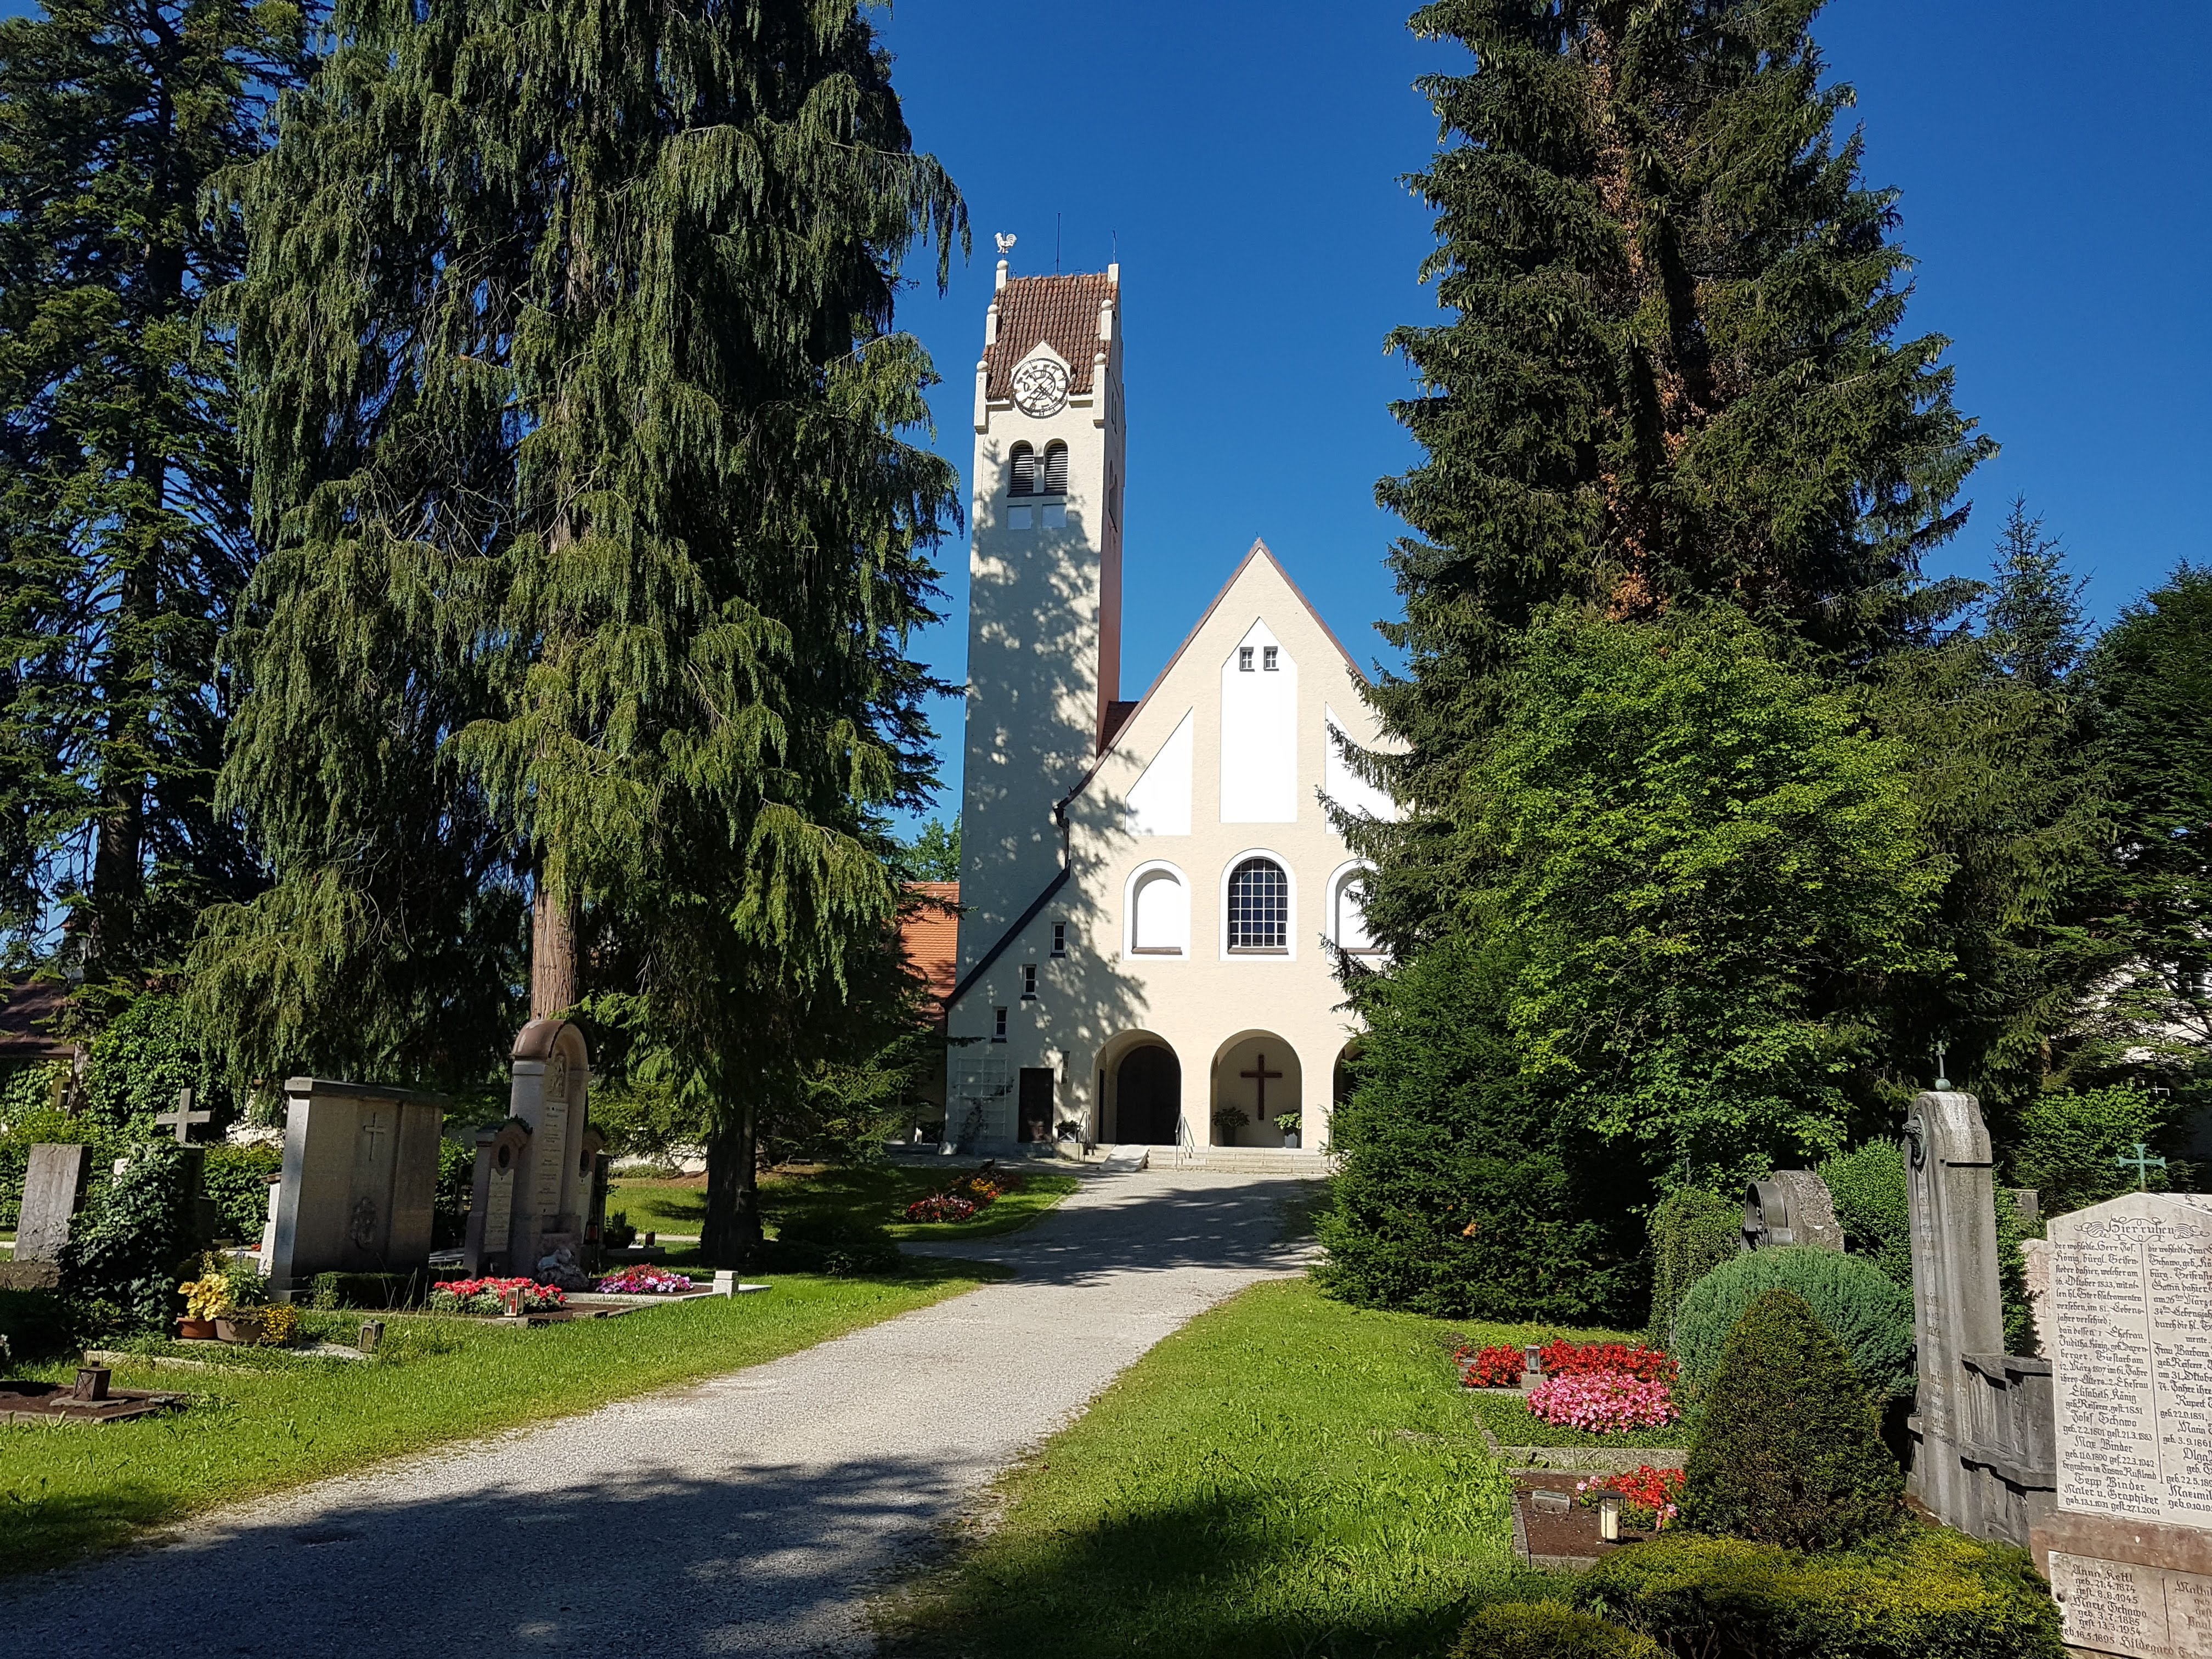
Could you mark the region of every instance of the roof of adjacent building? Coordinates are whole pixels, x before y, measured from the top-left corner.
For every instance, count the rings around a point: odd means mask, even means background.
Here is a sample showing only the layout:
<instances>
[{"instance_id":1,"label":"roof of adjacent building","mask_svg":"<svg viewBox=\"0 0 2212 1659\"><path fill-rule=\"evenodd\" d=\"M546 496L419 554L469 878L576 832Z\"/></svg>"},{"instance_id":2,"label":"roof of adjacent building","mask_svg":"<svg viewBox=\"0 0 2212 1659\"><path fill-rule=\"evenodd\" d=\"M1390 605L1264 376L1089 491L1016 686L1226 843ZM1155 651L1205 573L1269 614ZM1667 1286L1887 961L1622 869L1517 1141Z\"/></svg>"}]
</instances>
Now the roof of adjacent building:
<instances>
[{"instance_id":1,"label":"roof of adjacent building","mask_svg":"<svg viewBox=\"0 0 2212 1659\"><path fill-rule=\"evenodd\" d=\"M1071 391L1078 395L1090 392L1095 356L1100 343L1099 315L1102 307L1116 302L1115 281L1105 273L1009 278L995 295L998 319L995 341L986 348L987 396L996 400L1012 398L1011 374L1042 341L1049 343L1072 370Z\"/></svg>"},{"instance_id":2,"label":"roof of adjacent building","mask_svg":"<svg viewBox=\"0 0 2212 1659\"><path fill-rule=\"evenodd\" d=\"M48 1026L63 1011L70 987L63 981L19 975L0 981L0 1063L32 1063L70 1057L77 1047L74 1041L53 1036Z\"/></svg>"},{"instance_id":3,"label":"roof of adjacent building","mask_svg":"<svg viewBox=\"0 0 2212 1659\"><path fill-rule=\"evenodd\" d=\"M928 995L941 1007L951 996L957 979L957 913L959 883L956 882L910 882L904 884L905 893L916 901L902 908L900 921L901 945L909 964L926 978Z\"/></svg>"}]
</instances>

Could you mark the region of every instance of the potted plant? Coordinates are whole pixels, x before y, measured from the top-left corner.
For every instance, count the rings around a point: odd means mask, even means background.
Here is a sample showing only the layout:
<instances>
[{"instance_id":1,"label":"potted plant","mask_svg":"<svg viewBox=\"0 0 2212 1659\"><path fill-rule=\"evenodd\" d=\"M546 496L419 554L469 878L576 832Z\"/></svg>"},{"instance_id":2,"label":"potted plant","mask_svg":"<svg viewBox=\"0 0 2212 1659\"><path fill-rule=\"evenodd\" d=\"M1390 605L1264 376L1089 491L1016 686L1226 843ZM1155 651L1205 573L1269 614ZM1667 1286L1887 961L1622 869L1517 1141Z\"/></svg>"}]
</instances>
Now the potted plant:
<instances>
[{"instance_id":1,"label":"potted plant","mask_svg":"<svg viewBox=\"0 0 2212 1659\"><path fill-rule=\"evenodd\" d=\"M230 1308L215 1316L216 1338L226 1343L254 1346L267 1340L265 1328L267 1291L255 1263L210 1256L207 1261L218 1263L229 1291Z\"/></svg>"},{"instance_id":2,"label":"potted plant","mask_svg":"<svg viewBox=\"0 0 2212 1659\"><path fill-rule=\"evenodd\" d=\"M210 1253L202 1258L198 1278L181 1283L177 1288L186 1300L186 1313L177 1321L179 1340L204 1340L216 1339L216 1319L230 1315L235 1304L230 1280L221 1257Z\"/></svg>"},{"instance_id":3,"label":"potted plant","mask_svg":"<svg viewBox=\"0 0 2212 1659\"><path fill-rule=\"evenodd\" d=\"M1237 1143L1237 1135L1250 1121L1249 1115L1239 1107L1231 1105L1219 1108L1211 1115L1217 1134L1217 1145L1233 1147Z\"/></svg>"},{"instance_id":4,"label":"potted plant","mask_svg":"<svg viewBox=\"0 0 2212 1659\"><path fill-rule=\"evenodd\" d=\"M1285 1149L1297 1150L1301 1147L1301 1135L1302 1115L1295 1111L1279 1114L1276 1121L1283 1135L1283 1145Z\"/></svg>"}]
</instances>

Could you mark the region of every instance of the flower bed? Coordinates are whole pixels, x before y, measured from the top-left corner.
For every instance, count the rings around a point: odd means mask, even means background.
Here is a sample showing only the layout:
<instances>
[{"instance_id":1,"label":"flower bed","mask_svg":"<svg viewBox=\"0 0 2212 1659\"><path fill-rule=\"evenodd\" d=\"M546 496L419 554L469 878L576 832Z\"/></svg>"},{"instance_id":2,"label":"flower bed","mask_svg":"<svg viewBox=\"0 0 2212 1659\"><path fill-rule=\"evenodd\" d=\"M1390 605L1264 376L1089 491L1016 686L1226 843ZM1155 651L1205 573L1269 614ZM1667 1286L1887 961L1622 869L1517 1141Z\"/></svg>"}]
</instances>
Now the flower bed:
<instances>
[{"instance_id":1,"label":"flower bed","mask_svg":"<svg viewBox=\"0 0 2212 1659\"><path fill-rule=\"evenodd\" d=\"M1692 1437L1692 1427L1686 1419L1656 1428L1594 1432L1556 1425L1532 1415L1526 1403L1527 1395L1506 1390L1471 1390L1465 1395L1481 1423L1500 1446L1550 1450L1601 1449L1607 1451L1686 1448Z\"/></svg>"},{"instance_id":2,"label":"flower bed","mask_svg":"<svg viewBox=\"0 0 2212 1659\"><path fill-rule=\"evenodd\" d=\"M969 1199L950 1193L930 1194L908 1205L904 1212L908 1220L916 1222L960 1222L972 1219L977 1212L977 1206Z\"/></svg>"},{"instance_id":3,"label":"flower bed","mask_svg":"<svg viewBox=\"0 0 2212 1659\"><path fill-rule=\"evenodd\" d=\"M1462 1382L1468 1389L1516 1387L1526 1370L1523 1351L1516 1346L1495 1345L1475 1350L1462 1347L1455 1356L1463 1364Z\"/></svg>"},{"instance_id":4,"label":"flower bed","mask_svg":"<svg viewBox=\"0 0 2212 1659\"><path fill-rule=\"evenodd\" d=\"M1622 1514L1623 1523L1639 1530L1654 1531L1661 1530L1679 1514L1676 1502L1686 1479L1683 1469L1658 1468L1648 1464L1608 1478L1593 1478L1575 1483L1579 1502L1595 1508L1607 1491L1620 1492L1625 1500Z\"/></svg>"},{"instance_id":5,"label":"flower bed","mask_svg":"<svg viewBox=\"0 0 2212 1659\"><path fill-rule=\"evenodd\" d=\"M688 1294L698 1288L688 1276L649 1265L631 1266L618 1273L600 1279L596 1288L601 1293L638 1295Z\"/></svg>"},{"instance_id":6,"label":"flower bed","mask_svg":"<svg viewBox=\"0 0 2212 1659\"><path fill-rule=\"evenodd\" d=\"M555 1285L541 1284L526 1278L481 1278L446 1282L433 1287L428 1303L432 1312L509 1316L560 1309L565 1305L565 1292Z\"/></svg>"},{"instance_id":7,"label":"flower bed","mask_svg":"<svg viewBox=\"0 0 2212 1659\"><path fill-rule=\"evenodd\" d=\"M1553 1425L1598 1433L1664 1426L1680 1418L1668 1384L1617 1371L1551 1376L1530 1391L1526 1403L1532 1416Z\"/></svg>"},{"instance_id":8,"label":"flower bed","mask_svg":"<svg viewBox=\"0 0 2212 1659\"><path fill-rule=\"evenodd\" d=\"M1680 1370L1675 1360L1662 1351L1617 1342L1578 1344L1556 1340L1540 1349L1540 1369L1547 1378L1617 1373L1646 1382L1673 1383Z\"/></svg>"}]
</instances>

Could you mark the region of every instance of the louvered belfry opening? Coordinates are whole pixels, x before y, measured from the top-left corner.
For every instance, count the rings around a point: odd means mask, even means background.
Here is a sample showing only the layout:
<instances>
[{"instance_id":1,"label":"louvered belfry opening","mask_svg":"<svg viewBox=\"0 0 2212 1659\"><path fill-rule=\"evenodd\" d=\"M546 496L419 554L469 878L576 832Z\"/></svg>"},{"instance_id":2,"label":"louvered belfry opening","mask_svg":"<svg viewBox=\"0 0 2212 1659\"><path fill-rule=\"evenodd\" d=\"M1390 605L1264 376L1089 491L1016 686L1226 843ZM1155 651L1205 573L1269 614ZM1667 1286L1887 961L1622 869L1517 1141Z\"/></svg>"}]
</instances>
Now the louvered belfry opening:
<instances>
[{"instance_id":1,"label":"louvered belfry opening","mask_svg":"<svg viewBox=\"0 0 2212 1659\"><path fill-rule=\"evenodd\" d=\"M1017 442L1011 451L1012 480L1009 494L1015 496L1029 496L1036 493L1036 456L1031 446L1026 442Z\"/></svg>"},{"instance_id":2,"label":"louvered belfry opening","mask_svg":"<svg viewBox=\"0 0 2212 1659\"><path fill-rule=\"evenodd\" d=\"M1067 490L1068 462L1068 448L1066 443L1055 441L1048 445L1044 455L1043 494L1065 496Z\"/></svg>"}]
</instances>

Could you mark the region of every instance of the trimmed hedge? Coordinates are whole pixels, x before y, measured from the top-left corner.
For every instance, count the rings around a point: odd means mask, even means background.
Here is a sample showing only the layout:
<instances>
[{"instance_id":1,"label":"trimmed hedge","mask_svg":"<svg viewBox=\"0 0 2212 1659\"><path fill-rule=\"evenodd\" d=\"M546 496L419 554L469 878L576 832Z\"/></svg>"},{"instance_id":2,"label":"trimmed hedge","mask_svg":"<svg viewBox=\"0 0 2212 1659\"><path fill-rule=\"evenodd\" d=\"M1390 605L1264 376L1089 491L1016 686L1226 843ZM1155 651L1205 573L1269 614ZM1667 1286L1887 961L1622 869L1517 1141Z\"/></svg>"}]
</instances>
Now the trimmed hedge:
<instances>
[{"instance_id":1,"label":"trimmed hedge","mask_svg":"<svg viewBox=\"0 0 2212 1659\"><path fill-rule=\"evenodd\" d=\"M1621 1621L1674 1652L1713 1659L2064 1659L2057 1610L2025 1553L1943 1529L1916 1526L1881 1546L1814 1556L1737 1540L1672 1533L1607 1555L1574 1583L1576 1605Z\"/></svg>"},{"instance_id":2,"label":"trimmed hedge","mask_svg":"<svg viewBox=\"0 0 2212 1659\"><path fill-rule=\"evenodd\" d=\"M1686 1187L1671 1193L1654 1208L1647 1227L1653 1255L1654 1284L1646 1340L1655 1346L1671 1348L1680 1305L1692 1285L1715 1268L1743 1252L1743 1206L1710 1190Z\"/></svg>"},{"instance_id":3,"label":"trimmed hedge","mask_svg":"<svg viewBox=\"0 0 2212 1659\"><path fill-rule=\"evenodd\" d=\"M1757 1297L1771 1289L1789 1289L1802 1297L1849 1354L1862 1379L1880 1395L1900 1397L1912 1393L1913 1306L1911 1294L1865 1258L1806 1246L1750 1251L1721 1265L1689 1289L1676 1318L1673 1353L1680 1363L1685 1381L1695 1391L1710 1384L1736 1322Z\"/></svg>"},{"instance_id":4,"label":"trimmed hedge","mask_svg":"<svg viewBox=\"0 0 2212 1659\"><path fill-rule=\"evenodd\" d=\"M1552 1602L1496 1604L1480 1610L1468 1621L1451 1653L1451 1659L1666 1659L1662 1650L1649 1637L1594 1614Z\"/></svg>"},{"instance_id":5,"label":"trimmed hedge","mask_svg":"<svg viewBox=\"0 0 2212 1659\"><path fill-rule=\"evenodd\" d=\"M1878 1409L1844 1352L1804 1299L1784 1288L1762 1293L1737 1323L1711 1383L1680 1499L1682 1522L1696 1530L1800 1548L1829 1548L1857 1543L1895 1530L1904 1518L1902 1471L1881 1442Z\"/></svg>"},{"instance_id":6,"label":"trimmed hedge","mask_svg":"<svg viewBox=\"0 0 2212 1659\"><path fill-rule=\"evenodd\" d=\"M818 1272L834 1277L854 1277L897 1273L904 1265L904 1255L884 1226L833 1213L794 1215L780 1223L778 1237L767 1243L763 1254L765 1264L776 1271Z\"/></svg>"}]
</instances>

